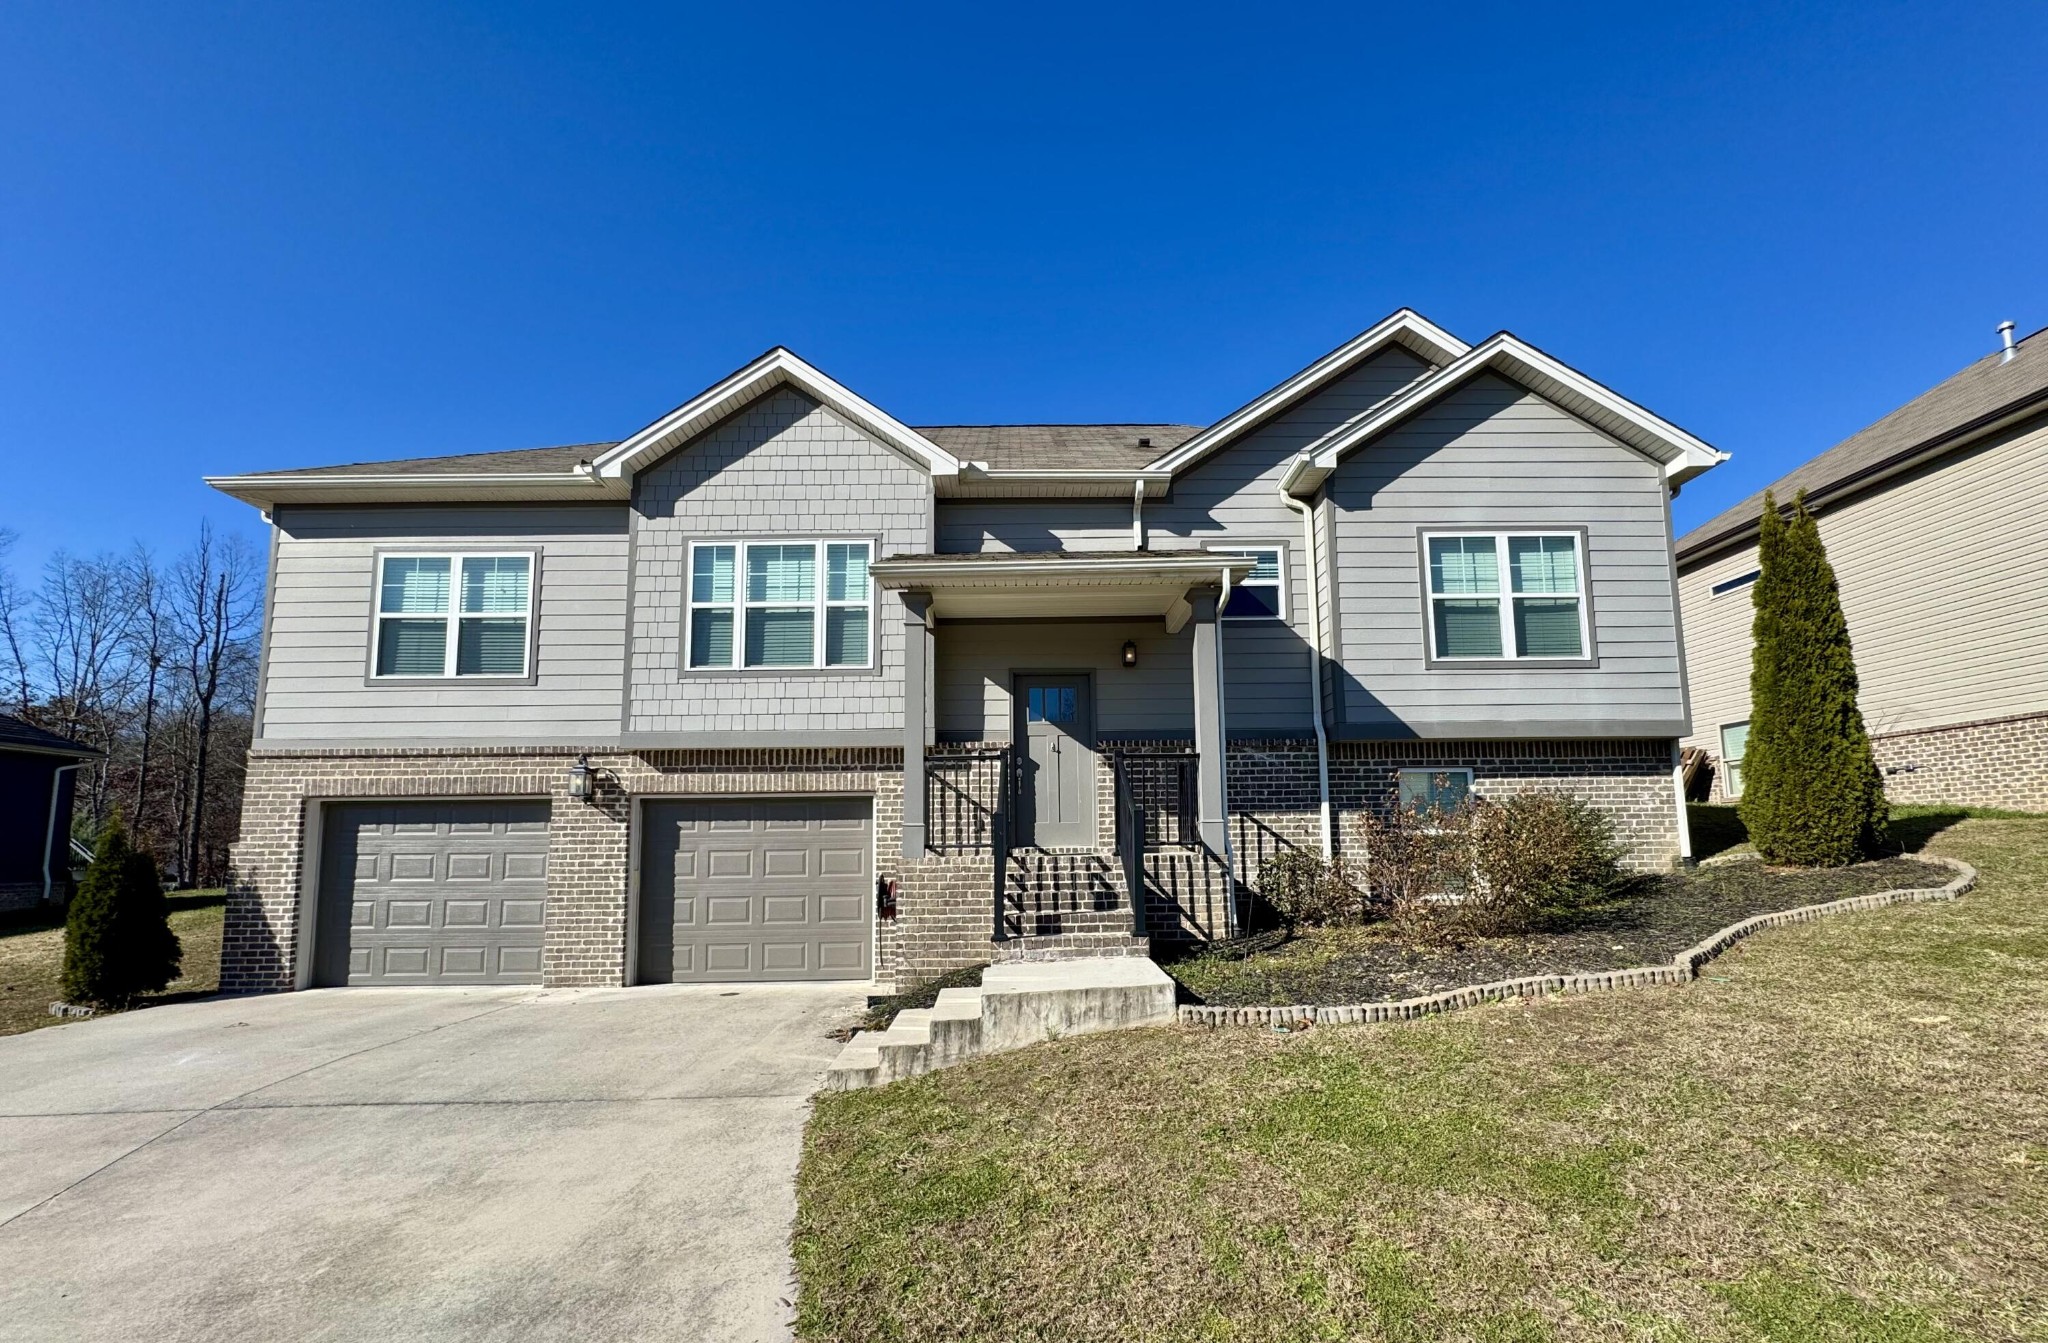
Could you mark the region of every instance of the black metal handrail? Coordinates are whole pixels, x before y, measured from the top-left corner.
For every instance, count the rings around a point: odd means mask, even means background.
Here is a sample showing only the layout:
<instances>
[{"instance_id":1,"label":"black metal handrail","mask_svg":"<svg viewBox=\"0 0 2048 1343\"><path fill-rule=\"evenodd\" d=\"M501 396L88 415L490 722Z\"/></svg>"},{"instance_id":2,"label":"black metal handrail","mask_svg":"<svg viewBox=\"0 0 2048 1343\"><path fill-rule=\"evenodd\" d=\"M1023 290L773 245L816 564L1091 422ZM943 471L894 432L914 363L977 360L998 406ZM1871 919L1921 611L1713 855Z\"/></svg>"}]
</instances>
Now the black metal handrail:
<instances>
[{"instance_id":1,"label":"black metal handrail","mask_svg":"<svg viewBox=\"0 0 2048 1343\"><path fill-rule=\"evenodd\" d=\"M1007 847L1008 795L1010 788L1007 748L996 747L929 755L925 762L927 848L936 853L979 853Z\"/></svg>"},{"instance_id":2,"label":"black metal handrail","mask_svg":"<svg viewBox=\"0 0 2048 1343\"><path fill-rule=\"evenodd\" d=\"M1129 824L1139 850L1173 847L1200 848L1198 817L1198 757L1194 752L1148 748L1116 748L1112 754L1116 796L1116 813L1120 827Z\"/></svg>"}]
</instances>

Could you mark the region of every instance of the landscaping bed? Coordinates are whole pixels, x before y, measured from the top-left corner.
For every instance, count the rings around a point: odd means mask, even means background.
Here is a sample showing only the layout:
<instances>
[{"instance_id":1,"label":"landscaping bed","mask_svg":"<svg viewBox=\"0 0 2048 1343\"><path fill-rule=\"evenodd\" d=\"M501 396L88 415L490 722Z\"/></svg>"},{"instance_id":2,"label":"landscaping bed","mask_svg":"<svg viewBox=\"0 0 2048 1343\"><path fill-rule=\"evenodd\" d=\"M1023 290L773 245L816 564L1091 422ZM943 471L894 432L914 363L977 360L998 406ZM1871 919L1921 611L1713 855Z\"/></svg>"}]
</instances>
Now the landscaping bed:
<instances>
[{"instance_id":1,"label":"landscaping bed","mask_svg":"<svg viewBox=\"0 0 2048 1343\"><path fill-rule=\"evenodd\" d=\"M1840 869L1779 871L1755 862L1735 862L1633 882L1607 900L1534 932L1498 937L1465 937L1439 944L1416 944L1387 924L1270 931L1162 961L1189 1001L1216 1006L1340 1005L1404 999L1477 984L1534 975L1583 973L1662 963L1729 925L1749 917L1891 889L1944 886L1955 874L1947 868L1908 858L1894 858Z\"/></svg>"}]
</instances>

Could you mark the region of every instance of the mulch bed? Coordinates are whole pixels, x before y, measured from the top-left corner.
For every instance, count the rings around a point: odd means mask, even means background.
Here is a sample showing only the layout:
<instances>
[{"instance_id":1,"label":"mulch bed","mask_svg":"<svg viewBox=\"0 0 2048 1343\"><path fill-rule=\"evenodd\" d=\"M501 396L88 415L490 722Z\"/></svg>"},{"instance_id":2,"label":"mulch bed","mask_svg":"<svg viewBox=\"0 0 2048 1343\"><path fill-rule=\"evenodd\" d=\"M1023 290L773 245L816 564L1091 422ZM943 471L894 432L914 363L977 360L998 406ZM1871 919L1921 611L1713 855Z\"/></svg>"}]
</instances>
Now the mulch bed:
<instances>
[{"instance_id":1,"label":"mulch bed","mask_svg":"<svg viewBox=\"0 0 2048 1343\"><path fill-rule=\"evenodd\" d=\"M1955 874L1947 868L1902 857L1833 870L1783 870L1748 861L1640 880L1601 904L1537 932L1496 938L1467 938L1452 946L1415 945L1382 926L1271 931L1198 950L1164 967L1180 982L1185 1001L1223 1006L1335 1005L1404 999L1471 985L1540 974L1565 974L1634 967L1662 962L1736 921L1758 915L1892 889L1945 885Z\"/></svg>"}]
</instances>

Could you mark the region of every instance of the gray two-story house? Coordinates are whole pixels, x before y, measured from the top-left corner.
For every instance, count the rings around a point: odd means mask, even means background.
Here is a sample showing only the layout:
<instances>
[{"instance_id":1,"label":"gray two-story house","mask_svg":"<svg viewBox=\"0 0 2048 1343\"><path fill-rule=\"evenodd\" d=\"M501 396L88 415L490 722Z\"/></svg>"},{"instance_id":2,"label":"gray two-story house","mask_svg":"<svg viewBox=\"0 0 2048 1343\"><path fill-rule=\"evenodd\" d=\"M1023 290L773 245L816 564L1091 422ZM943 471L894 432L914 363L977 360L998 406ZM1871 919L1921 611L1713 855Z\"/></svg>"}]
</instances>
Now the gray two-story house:
<instances>
[{"instance_id":1,"label":"gray two-story house","mask_svg":"<svg viewBox=\"0 0 2048 1343\"><path fill-rule=\"evenodd\" d=\"M774 349L620 442L234 476L211 483L262 509L273 530L259 702L226 941L225 987L533 982L555 985L829 978L902 985L958 966L1016 957L1142 952L1152 941L1228 934L1264 858L1286 845L1340 852L1361 809L1549 786L1575 791L1612 813L1639 867L1666 867L1688 851L1675 748L1689 730L1668 502L1679 485L1723 458L1707 444L1507 333L1472 346L1404 309L1207 427L1169 424L909 426L784 349Z\"/></svg>"}]
</instances>

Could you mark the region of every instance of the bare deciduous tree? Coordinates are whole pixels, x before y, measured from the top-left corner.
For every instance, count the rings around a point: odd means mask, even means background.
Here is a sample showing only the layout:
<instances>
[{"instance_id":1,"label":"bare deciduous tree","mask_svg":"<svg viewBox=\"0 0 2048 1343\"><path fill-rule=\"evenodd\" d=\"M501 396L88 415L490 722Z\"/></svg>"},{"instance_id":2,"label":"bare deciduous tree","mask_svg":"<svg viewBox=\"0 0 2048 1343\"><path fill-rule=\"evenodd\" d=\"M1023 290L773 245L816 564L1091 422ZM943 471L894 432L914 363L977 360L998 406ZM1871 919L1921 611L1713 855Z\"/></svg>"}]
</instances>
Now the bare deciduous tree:
<instances>
[{"instance_id":1,"label":"bare deciduous tree","mask_svg":"<svg viewBox=\"0 0 2048 1343\"><path fill-rule=\"evenodd\" d=\"M209 525L202 524L199 538L171 570L172 619L179 645L180 673L188 699L193 748L179 856L179 881L187 887L195 883L201 862L216 715L225 691L234 684L260 617L261 571L249 547L238 537L216 538Z\"/></svg>"}]
</instances>

